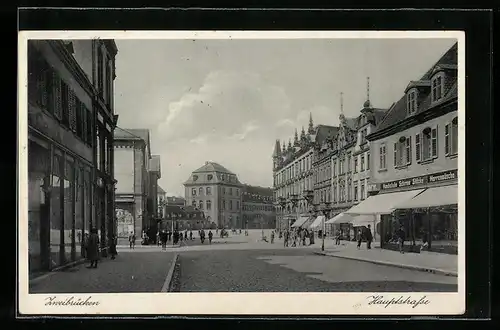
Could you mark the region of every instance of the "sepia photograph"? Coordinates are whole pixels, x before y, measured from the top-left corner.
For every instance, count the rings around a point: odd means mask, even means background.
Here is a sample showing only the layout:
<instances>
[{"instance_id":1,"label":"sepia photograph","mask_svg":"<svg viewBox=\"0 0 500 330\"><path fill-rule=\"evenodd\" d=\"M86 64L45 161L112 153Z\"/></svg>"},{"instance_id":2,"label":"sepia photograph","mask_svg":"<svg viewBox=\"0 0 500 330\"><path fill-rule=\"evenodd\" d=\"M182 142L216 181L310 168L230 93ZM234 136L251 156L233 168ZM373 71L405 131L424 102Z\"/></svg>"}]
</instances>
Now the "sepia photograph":
<instances>
[{"instance_id":1,"label":"sepia photograph","mask_svg":"<svg viewBox=\"0 0 500 330\"><path fill-rule=\"evenodd\" d=\"M464 117L464 34L457 32L269 32L137 32L90 31L82 32L20 32L19 59L19 160L18 282L20 312L31 314L253 314L460 314L465 310Z\"/></svg>"}]
</instances>

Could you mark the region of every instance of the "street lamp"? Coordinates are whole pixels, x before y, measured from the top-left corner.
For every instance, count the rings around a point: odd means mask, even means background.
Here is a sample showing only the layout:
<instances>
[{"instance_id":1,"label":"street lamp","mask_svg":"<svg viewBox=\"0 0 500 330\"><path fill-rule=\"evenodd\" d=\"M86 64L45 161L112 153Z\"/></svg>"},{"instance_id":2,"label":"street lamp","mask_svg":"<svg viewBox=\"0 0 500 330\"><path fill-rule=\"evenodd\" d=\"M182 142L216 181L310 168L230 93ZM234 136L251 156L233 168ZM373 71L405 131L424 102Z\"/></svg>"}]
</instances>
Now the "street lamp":
<instances>
[{"instance_id":1,"label":"street lamp","mask_svg":"<svg viewBox=\"0 0 500 330\"><path fill-rule=\"evenodd\" d=\"M298 221L298 202L300 199L298 195L296 194L292 194L290 197L290 201L295 209L296 217L296 221Z\"/></svg>"},{"instance_id":2,"label":"street lamp","mask_svg":"<svg viewBox=\"0 0 500 330\"><path fill-rule=\"evenodd\" d=\"M327 216L328 216L331 209L330 206L330 202L325 202L321 204L322 210L324 216L322 220L322 246L321 250L324 251L325 235L326 230L325 227L325 220Z\"/></svg>"}]
</instances>

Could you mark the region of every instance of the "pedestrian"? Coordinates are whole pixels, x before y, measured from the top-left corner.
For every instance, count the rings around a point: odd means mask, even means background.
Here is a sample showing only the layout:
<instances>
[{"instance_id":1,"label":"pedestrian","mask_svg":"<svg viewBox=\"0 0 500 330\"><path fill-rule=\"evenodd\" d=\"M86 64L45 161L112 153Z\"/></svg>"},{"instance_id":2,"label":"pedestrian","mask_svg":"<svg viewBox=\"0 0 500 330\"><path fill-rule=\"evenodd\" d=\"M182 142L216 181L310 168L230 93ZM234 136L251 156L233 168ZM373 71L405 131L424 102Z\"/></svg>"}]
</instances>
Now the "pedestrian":
<instances>
[{"instance_id":1,"label":"pedestrian","mask_svg":"<svg viewBox=\"0 0 500 330\"><path fill-rule=\"evenodd\" d=\"M314 232L312 229L309 233L309 238L310 242L309 245L314 245L315 243L315 239Z\"/></svg>"},{"instance_id":2,"label":"pedestrian","mask_svg":"<svg viewBox=\"0 0 500 330\"><path fill-rule=\"evenodd\" d=\"M190 232L190 240L193 240L193 233L191 229Z\"/></svg>"},{"instance_id":3,"label":"pedestrian","mask_svg":"<svg viewBox=\"0 0 500 330\"><path fill-rule=\"evenodd\" d=\"M166 246L168 237L167 238L167 233L163 230L160 234L160 239L163 252L164 251L166 250Z\"/></svg>"},{"instance_id":4,"label":"pedestrian","mask_svg":"<svg viewBox=\"0 0 500 330\"><path fill-rule=\"evenodd\" d=\"M110 242L110 248L111 260L114 260L116 258L117 252L117 237L114 235L113 235Z\"/></svg>"},{"instance_id":5,"label":"pedestrian","mask_svg":"<svg viewBox=\"0 0 500 330\"><path fill-rule=\"evenodd\" d=\"M363 238L361 229L358 229L357 234L357 248L359 251L362 242L362 238Z\"/></svg>"},{"instance_id":6,"label":"pedestrian","mask_svg":"<svg viewBox=\"0 0 500 330\"><path fill-rule=\"evenodd\" d=\"M134 249L135 247L136 238L135 233L131 232L129 236L129 247L130 249Z\"/></svg>"},{"instance_id":7,"label":"pedestrian","mask_svg":"<svg viewBox=\"0 0 500 330\"><path fill-rule=\"evenodd\" d=\"M373 236L371 230L371 226L372 225L368 224L365 237L367 241L367 249L371 249L371 244L373 240Z\"/></svg>"},{"instance_id":8,"label":"pedestrian","mask_svg":"<svg viewBox=\"0 0 500 330\"><path fill-rule=\"evenodd\" d=\"M184 239L187 240L188 239L188 235L187 230L186 228L184 235Z\"/></svg>"},{"instance_id":9,"label":"pedestrian","mask_svg":"<svg viewBox=\"0 0 500 330\"><path fill-rule=\"evenodd\" d=\"M209 242L210 245L212 240L213 236L213 232L212 234L211 229L208 234Z\"/></svg>"},{"instance_id":10,"label":"pedestrian","mask_svg":"<svg viewBox=\"0 0 500 330\"><path fill-rule=\"evenodd\" d=\"M397 233L398 243L399 250L403 255L404 251L405 232L403 225L401 225Z\"/></svg>"},{"instance_id":11,"label":"pedestrian","mask_svg":"<svg viewBox=\"0 0 500 330\"><path fill-rule=\"evenodd\" d=\"M99 257L99 239L98 232L96 228L92 228L89 237L87 245L87 257L90 262L90 266L87 268L97 268L97 265Z\"/></svg>"},{"instance_id":12,"label":"pedestrian","mask_svg":"<svg viewBox=\"0 0 500 330\"><path fill-rule=\"evenodd\" d=\"M423 248L427 248L428 250L428 232L426 231L424 231L422 235L422 243L424 244L422 244L420 249L421 251L425 249Z\"/></svg>"},{"instance_id":13,"label":"pedestrian","mask_svg":"<svg viewBox=\"0 0 500 330\"><path fill-rule=\"evenodd\" d=\"M162 245L161 244L161 238L160 231L157 231L156 238L157 247L158 246Z\"/></svg>"},{"instance_id":14,"label":"pedestrian","mask_svg":"<svg viewBox=\"0 0 500 330\"><path fill-rule=\"evenodd\" d=\"M336 235L336 245L340 245L341 235L342 235L341 230L337 230Z\"/></svg>"},{"instance_id":15,"label":"pedestrian","mask_svg":"<svg viewBox=\"0 0 500 330\"><path fill-rule=\"evenodd\" d=\"M275 234L273 230L271 233L271 244L275 243L274 242Z\"/></svg>"},{"instance_id":16,"label":"pedestrian","mask_svg":"<svg viewBox=\"0 0 500 330\"><path fill-rule=\"evenodd\" d=\"M200 239L202 244L204 244L205 238L205 234L204 230L200 230Z\"/></svg>"},{"instance_id":17,"label":"pedestrian","mask_svg":"<svg viewBox=\"0 0 500 330\"><path fill-rule=\"evenodd\" d=\"M288 230L285 230L284 235L284 247L288 247L289 245L288 238L289 240L289 234Z\"/></svg>"}]
</instances>

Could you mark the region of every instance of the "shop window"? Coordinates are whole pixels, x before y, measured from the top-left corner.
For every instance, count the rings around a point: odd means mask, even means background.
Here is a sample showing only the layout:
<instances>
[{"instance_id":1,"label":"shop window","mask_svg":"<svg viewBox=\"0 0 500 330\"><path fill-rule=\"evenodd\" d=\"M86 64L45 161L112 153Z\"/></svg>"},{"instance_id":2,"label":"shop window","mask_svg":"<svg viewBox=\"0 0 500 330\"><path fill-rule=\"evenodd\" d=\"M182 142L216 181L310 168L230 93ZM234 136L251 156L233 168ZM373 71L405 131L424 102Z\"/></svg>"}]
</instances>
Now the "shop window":
<instances>
[{"instance_id":1,"label":"shop window","mask_svg":"<svg viewBox=\"0 0 500 330\"><path fill-rule=\"evenodd\" d=\"M64 172L64 164L62 161L62 156L58 154L55 154L53 160L51 195L50 208L51 212L50 217L50 258L51 268L53 268L61 265L62 258L60 254L61 235L62 217L62 200L63 196L62 183L62 176Z\"/></svg>"}]
</instances>

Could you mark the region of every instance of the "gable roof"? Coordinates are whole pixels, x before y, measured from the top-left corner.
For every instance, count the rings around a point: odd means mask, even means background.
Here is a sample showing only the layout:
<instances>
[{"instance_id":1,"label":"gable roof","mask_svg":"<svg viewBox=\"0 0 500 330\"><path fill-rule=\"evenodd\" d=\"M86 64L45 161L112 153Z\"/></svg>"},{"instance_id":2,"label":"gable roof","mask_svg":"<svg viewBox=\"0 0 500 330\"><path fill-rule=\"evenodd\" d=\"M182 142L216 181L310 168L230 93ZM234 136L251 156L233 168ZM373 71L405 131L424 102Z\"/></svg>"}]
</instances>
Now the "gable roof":
<instances>
[{"instance_id":1,"label":"gable roof","mask_svg":"<svg viewBox=\"0 0 500 330\"><path fill-rule=\"evenodd\" d=\"M407 109L406 94L400 98L386 114L381 121L372 134L380 131L399 123L407 118ZM438 66L440 67L455 68L458 62L458 43L455 43L420 79L420 81L427 81L431 79L434 68ZM448 84L449 88L445 90L445 95L439 103L445 102L457 96L456 91L457 78L453 75L449 77L454 80ZM416 114L426 111L431 107L431 93L429 93L418 107Z\"/></svg>"},{"instance_id":2,"label":"gable roof","mask_svg":"<svg viewBox=\"0 0 500 330\"><path fill-rule=\"evenodd\" d=\"M230 174L234 174L234 173L230 171L218 163L212 162L207 161L203 166L194 171L193 172L193 173L212 172L217 172Z\"/></svg>"},{"instance_id":3,"label":"gable roof","mask_svg":"<svg viewBox=\"0 0 500 330\"><path fill-rule=\"evenodd\" d=\"M333 138L338 133L339 129L339 127L326 125L318 125L316 128L315 141L320 147L323 143L328 137Z\"/></svg>"}]
</instances>

